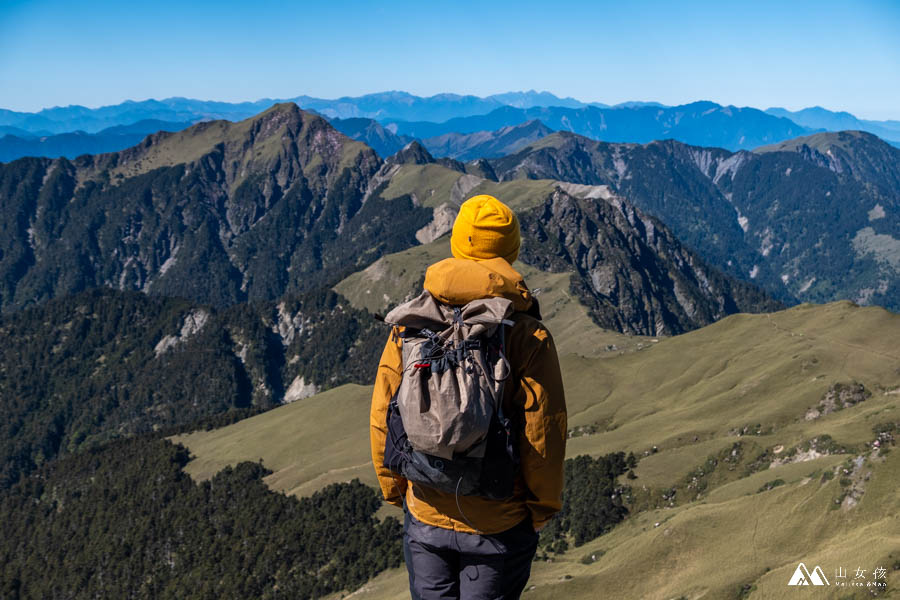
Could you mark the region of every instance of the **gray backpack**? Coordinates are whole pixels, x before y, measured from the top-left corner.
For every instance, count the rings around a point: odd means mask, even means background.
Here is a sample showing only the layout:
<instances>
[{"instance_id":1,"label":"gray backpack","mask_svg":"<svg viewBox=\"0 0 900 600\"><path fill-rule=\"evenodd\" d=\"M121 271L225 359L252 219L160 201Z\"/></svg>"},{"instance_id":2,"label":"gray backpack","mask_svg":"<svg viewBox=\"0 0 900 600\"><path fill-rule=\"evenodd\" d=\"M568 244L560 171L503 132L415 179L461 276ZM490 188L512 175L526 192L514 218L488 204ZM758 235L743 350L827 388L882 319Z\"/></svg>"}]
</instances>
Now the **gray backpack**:
<instances>
[{"instance_id":1,"label":"gray backpack","mask_svg":"<svg viewBox=\"0 0 900 600\"><path fill-rule=\"evenodd\" d=\"M479 495L491 498L504 498L511 495L518 459L512 424L503 411L504 385L512 370L505 354L505 329L512 324L513 306L511 300L493 297L475 300L463 306L452 306L438 301L426 291L411 301L397 307L384 318L386 323L401 327L403 372L400 385L388 407L388 433L385 451L385 467L413 482L460 495Z\"/></svg>"}]
</instances>

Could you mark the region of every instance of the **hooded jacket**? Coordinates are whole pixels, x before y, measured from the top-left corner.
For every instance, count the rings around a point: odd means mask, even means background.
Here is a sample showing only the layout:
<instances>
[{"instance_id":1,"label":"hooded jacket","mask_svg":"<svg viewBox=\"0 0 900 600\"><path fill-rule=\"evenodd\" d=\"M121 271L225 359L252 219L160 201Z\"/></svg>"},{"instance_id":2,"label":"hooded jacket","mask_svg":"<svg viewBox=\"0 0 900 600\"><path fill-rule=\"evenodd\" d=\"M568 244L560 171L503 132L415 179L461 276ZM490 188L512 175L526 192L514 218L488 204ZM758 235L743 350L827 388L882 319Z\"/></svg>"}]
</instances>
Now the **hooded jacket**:
<instances>
[{"instance_id":1,"label":"hooded jacket","mask_svg":"<svg viewBox=\"0 0 900 600\"><path fill-rule=\"evenodd\" d=\"M504 500L495 500L474 496L458 496L411 483L384 467L387 406L400 385L402 367L402 339L394 334L389 337L378 367L370 413L370 437L373 461L384 498L389 503L402 507L405 498L407 509L414 518L428 525L470 533L492 534L508 530L529 517L536 529L541 528L561 507L567 423L564 393L556 349L549 332L534 315L536 305L522 277L502 258L479 261L450 258L432 265L426 272L425 287L437 300L453 305L463 305L478 298L503 297L512 301L516 312L514 325L507 334L506 351L514 373L504 389L504 410L507 415L520 415L518 435L521 462L512 497Z\"/></svg>"}]
</instances>

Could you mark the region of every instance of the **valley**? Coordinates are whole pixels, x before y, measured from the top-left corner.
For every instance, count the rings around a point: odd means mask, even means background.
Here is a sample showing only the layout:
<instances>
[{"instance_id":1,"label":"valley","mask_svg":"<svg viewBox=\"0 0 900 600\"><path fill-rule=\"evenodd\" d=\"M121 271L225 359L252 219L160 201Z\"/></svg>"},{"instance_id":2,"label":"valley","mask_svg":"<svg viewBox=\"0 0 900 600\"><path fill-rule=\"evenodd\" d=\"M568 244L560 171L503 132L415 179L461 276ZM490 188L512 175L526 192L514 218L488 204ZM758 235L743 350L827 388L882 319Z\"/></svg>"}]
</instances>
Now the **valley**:
<instances>
[{"instance_id":1,"label":"valley","mask_svg":"<svg viewBox=\"0 0 900 600\"><path fill-rule=\"evenodd\" d=\"M888 333L900 327L900 318L883 310L837 303L823 306L806 305L767 315L735 315L700 330L665 340L631 339L633 345L595 357L580 356L561 349L570 421L569 457L624 451L640 456L634 479L619 478L631 490L633 514L608 534L535 565L529 596L591 598L598 588L622 598L733 597L745 586L760 597L785 598L793 591L785 585L797 562L834 565L849 563L896 565L900 534L896 485L900 464L894 443L900 434L899 357ZM358 478L373 484L366 427L370 387L345 386L218 430L176 437L196 458L185 468L194 478L207 479L226 465L260 460L275 471L264 480L274 489L304 496L326 484ZM819 417L808 416L837 385L858 381L871 395L863 401ZM354 598L402 598L406 588L405 572L386 573L360 589ZM636 576L634 565L665 565Z\"/></svg>"}]
</instances>

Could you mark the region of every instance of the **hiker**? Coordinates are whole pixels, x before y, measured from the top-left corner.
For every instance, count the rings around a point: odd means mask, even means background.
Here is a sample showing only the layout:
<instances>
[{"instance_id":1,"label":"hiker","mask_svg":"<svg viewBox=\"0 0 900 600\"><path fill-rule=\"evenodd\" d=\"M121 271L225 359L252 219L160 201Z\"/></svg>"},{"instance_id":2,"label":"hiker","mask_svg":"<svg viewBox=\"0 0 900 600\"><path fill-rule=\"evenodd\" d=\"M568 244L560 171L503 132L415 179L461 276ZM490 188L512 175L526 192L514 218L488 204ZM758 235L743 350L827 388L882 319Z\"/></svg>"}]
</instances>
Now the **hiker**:
<instances>
[{"instance_id":1,"label":"hiker","mask_svg":"<svg viewBox=\"0 0 900 600\"><path fill-rule=\"evenodd\" d=\"M480 194L462 203L451 233L452 256L427 268L423 295L390 311L384 320L393 326L378 367L370 414L370 433L374 466L385 501L404 509L404 553L413 600L519 598L528 580L541 529L561 507L567 418L560 369L553 339L540 321L539 307L520 274L511 266L518 256L520 244L519 223L514 213L495 197Z\"/></svg>"}]
</instances>

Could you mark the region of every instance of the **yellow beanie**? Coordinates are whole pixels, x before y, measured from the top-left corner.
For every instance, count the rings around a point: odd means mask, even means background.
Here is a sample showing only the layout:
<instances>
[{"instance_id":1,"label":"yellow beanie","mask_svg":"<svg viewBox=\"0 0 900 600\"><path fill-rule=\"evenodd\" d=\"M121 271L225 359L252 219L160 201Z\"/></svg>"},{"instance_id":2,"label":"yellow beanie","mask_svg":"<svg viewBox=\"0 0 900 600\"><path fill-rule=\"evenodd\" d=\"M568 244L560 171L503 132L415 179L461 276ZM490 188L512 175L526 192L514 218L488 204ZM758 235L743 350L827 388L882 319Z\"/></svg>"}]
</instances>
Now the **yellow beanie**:
<instances>
[{"instance_id":1,"label":"yellow beanie","mask_svg":"<svg viewBox=\"0 0 900 600\"><path fill-rule=\"evenodd\" d=\"M469 199L462 204L453 226L451 238L451 249L453 256L460 259L483 260L501 257L511 264L515 261L518 256L520 245L520 236L519 223L516 216L511 209L491 195L478 195Z\"/></svg>"}]
</instances>

